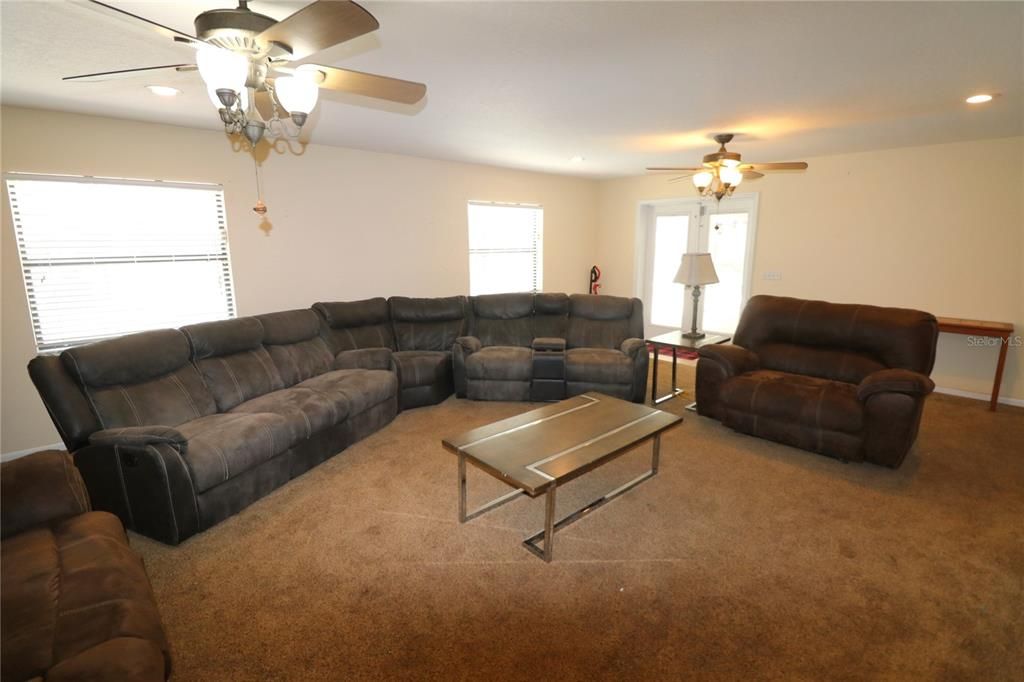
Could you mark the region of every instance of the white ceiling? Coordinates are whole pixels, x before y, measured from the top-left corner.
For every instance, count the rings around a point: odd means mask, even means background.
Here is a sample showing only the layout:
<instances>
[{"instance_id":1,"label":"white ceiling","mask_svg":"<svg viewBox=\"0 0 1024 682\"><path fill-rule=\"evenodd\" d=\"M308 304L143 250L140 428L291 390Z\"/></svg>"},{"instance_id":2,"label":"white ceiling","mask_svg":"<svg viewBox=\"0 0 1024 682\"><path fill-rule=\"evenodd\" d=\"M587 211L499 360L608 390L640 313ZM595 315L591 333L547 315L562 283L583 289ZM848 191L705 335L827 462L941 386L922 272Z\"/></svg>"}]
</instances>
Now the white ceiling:
<instances>
[{"instance_id":1,"label":"white ceiling","mask_svg":"<svg viewBox=\"0 0 1024 682\"><path fill-rule=\"evenodd\" d=\"M416 108L384 105L353 96L327 95L311 119L313 142L570 174L606 177L640 174L646 165L691 165L714 146L708 137L722 131L742 133L733 145L748 160L793 160L814 155L1023 134L1024 130L1024 2L801 3L563 2L368 2L364 5L380 20L381 30L319 54L314 61L424 82L429 86L426 101ZM4 103L214 129L221 126L196 73L169 73L94 83L64 83L62 75L190 61L193 52L146 29L76 2L2 2L2 97ZM119 7L192 34L193 15L232 0L170 2L107 0ZM253 2L250 8L281 19L306 2ZM175 99L156 98L143 88L145 84L167 84L185 91ZM979 91L1002 93L989 105L969 108L963 97Z\"/></svg>"}]
</instances>

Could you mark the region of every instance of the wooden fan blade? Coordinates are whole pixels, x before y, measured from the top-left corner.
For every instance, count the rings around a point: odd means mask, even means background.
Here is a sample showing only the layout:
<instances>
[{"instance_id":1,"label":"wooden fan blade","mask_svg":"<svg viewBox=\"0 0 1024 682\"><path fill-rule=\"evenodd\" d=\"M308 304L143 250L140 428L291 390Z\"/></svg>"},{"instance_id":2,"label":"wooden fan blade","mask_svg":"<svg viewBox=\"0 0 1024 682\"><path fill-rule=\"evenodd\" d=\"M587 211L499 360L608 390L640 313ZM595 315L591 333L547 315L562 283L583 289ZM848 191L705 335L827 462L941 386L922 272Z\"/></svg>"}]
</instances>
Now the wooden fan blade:
<instances>
[{"instance_id":1,"label":"wooden fan blade","mask_svg":"<svg viewBox=\"0 0 1024 682\"><path fill-rule=\"evenodd\" d=\"M702 167L649 167L645 169L650 172L697 172L706 169Z\"/></svg>"},{"instance_id":2,"label":"wooden fan blade","mask_svg":"<svg viewBox=\"0 0 1024 682\"><path fill-rule=\"evenodd\" d=\"M804 170L808 168L807 162L776 162L774 163L747 163L742 165L742 169L763 170Z\"/></svg>"},{"instance_id":3,"label":"wooden fan blade","mask_svg":"<svg viewBox=\"0 0 1024 682\"><path fill-rule=\"evenodd\" d=\"M680 176L671 178L666 182L671 183L677 183L690 178L692 174Z\"/></svg>"},{"instance_id":4,"label":"wooden fan blade","mask_svg":"<svg viewBox=\"0 0 1024 682\"><path fill-rule=\"evenodd\" d=\"M139 73L165 69L175 69L179 71L195 70L196 66L192 64L173 64L171 65L153 66L103 72L84 74L62 78L63 81L82 80L89 79L106 80L106 77L131 76Z\"/></svg>"},{"instance_id":5,"label":"wooden fan blade","mask_svg":"<svg viewBox=\"0 0 1024 682\"><path fill-rule=\"evenodd\" d=\"M426 85L420 83L350 70L318 65L313 65L324 74L325 78L320 87L364 96L407 104L416 104L426 95Z\"/></svg>"},{"instance_id":6,"label":"wooden fan blade","mask_svg":"<svg viewBox=\"0 0 1024 682\"><path fill-rule=\"evenodd\" d=\"M263 31L256 39L283 44L290 49L292 58L298 60L335 45L376 30L379 26L377 20L366 10L354 2L338 0L317 0Z\"/></svg>"},{"instance_id":7,"label":"wooden fan blade","mask_svg":"<svg viewBox=\"0 0 1024 682\"><path fill-rule=\"evenodd\" d=\"M750 170L742 170L742 175L745 180L755 180L764 177L764 174L756 171Z\"/></svg>"},{"instance_id":8,"label":"wooden fan blade","mask_svg":"<svg viewBox=\"0 0 1024 682\"><path fill-rule=\"evenodd\" d=\"M256 109L264 121L269 121L273 116L273 105L272 96L268 90L259 90L255 92L254 105Z\"/></svg>"},{"instance_id":9,"label":"wooden fan blade","mask_svg":"<svg viewBox=\"0 0 1024 682\"><path fill-rule=\"evenodd\" d=\"M188 43L201 43L196 37L166 26L97 0L88 0L91 6L95 6L105 12L114 13L121 18L125 18L145 24L150 28L165 37Z\"/></svg>"}]
</instances>

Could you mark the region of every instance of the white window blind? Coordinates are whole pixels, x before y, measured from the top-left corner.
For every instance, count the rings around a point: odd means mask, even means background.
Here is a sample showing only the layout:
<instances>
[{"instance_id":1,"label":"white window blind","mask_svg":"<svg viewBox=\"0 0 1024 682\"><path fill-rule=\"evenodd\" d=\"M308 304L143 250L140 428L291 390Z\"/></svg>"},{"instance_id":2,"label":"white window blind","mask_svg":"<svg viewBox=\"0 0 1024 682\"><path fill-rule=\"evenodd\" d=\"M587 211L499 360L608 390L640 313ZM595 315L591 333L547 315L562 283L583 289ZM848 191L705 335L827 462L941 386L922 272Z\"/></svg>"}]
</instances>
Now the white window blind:
<instances>
[{"instance_id":1,"label":"white window blind","mask_svg":"<svg viewBox=\"0 0 1024 682\"><path fill-rule=\"evenodd\" d=\"M5 176L36 344L40 352L133 332L236 317L231 275L222 187L213 185L20 174L11 173Z\"/></svg>"},{"instance_id":2,"label":"white window blind","mask_svg":"<svg viewBox=\"0 0 1024 682\"><path fill-rule=\"evenodd\" d=\"M543 210L541 206L529 205L468 202L470 277L470 294L474 295L513 292L536 292L542 290L542 250Z\"/></svg>"}]
</instances>

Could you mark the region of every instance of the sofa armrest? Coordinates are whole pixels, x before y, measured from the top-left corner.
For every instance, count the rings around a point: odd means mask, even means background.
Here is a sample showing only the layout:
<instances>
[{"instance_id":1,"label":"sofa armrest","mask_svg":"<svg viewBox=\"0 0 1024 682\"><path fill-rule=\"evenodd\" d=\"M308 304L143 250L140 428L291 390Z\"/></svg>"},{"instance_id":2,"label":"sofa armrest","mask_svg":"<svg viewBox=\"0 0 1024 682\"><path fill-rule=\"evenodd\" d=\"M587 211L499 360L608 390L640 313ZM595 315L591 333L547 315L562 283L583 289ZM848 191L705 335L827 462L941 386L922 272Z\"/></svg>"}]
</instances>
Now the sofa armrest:
<instances>
[{"instance_id":1,"label":"sofa armrest","mask_svg":"<svg viewBox=\"0 0 1024 682\"><path fill-rule=\"evenodd\" d=\"M566 345L565 339L553 337L536 337L531 344L534 351L545 351L564 352Z\"/></svg>"},{"instance_id":2,"label":"sofa armrest","mask_svg":"<svg viewBox=\"0 0 1024 682\"><path fill-rule=\"evenodd\" d=\"M380 347L349 350L339 352L336 356L333 365L333 369L359 369L394 370L394 364L392 352L389 348Z\"/></svg>"},{"instance_id":3,"label":"sofa armrest","mask_svg":"<svg viewBox=\"0 0 1024 682\"><path fill-rule=\"evenodd\" d=\"M99 431L91 434L89 441L91 445L112 446L144 447L148 445L167 444L184 453L187 446L187 438L175 428L158 425L146 426L117 428Z\"/></svg>"},{"instance_id":4,"label":"sofa armrest","mask_svg":"<svg viewBox=\"0 0 1024 682\"><path fill-rule=\"evenodd\" d=\"M880 393L900 393L915 396L926 396L934 390L934 382L928 377L922 374L908 370L900 369L886 369L874 372L865 377L858 386L857 392L858 400L864 401L871 396Z\"/></svg>"},{"instance_id":5,"label":"sofa armrest","mask_svg":"<svg viewBox=\"0 0 1024 682\"><path fill-rule=\"evenodd\" d=\"M646 343L643 339L637 338L628 338L621 344L620 349L623 353L631 358L635 358L637 354L642 352L646 354Z\"/></svg>"},{"instance_id":6,"label":"sofa armrest","mask_svg":"<svg viewBox=\"0 0 1024 682\"><path fill-rule=\"evenodd\" d=\"M5 463L0 468L0 535L4 538L35 526L71 517L90 511L90 503L84 482L68 453L61 451L49 450L31 454Z\"/></svg>"},{"instance_id":7,"label":"sofa armrest","mask_svg":"<svg viewBox=\"0 0 1024 682\"><path fill-rule=\"evenodd\" d=\"M718 363L725 372L727 377L737 376L744 373L758 369L761 364L757 355L743 347L731 344L710 344L701 347L698 351L700 359L707 359Z\"/></svg>"},{"instance_id":8,"label":"sofa armrest","mask_svg":"<svg viewBox=\"0 0 1024 682\"><path fill-rule=\"evenodd\" d=\"M461 336L456 338L455 345L460 346L464 355L469 355L482 349L482 343L477 337L471 336Z\"/></svg>"}]
</instances>

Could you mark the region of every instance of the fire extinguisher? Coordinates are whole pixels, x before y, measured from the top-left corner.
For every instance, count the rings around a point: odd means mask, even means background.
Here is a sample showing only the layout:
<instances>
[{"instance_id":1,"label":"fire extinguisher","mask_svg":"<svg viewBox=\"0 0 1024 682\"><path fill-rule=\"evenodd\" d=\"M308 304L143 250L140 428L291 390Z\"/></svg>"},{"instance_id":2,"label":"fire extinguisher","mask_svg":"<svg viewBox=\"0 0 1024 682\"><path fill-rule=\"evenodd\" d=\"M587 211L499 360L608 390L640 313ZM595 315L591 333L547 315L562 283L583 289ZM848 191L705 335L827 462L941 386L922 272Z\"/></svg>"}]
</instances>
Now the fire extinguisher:
<instances>
[{"instance_id":1,"label":"fire extinguisher","mask_svg":"<svg viewBox=\"0 0 1024 682\"><path fill-rule=\"evenodd\" d=\"M599 294L599 288L602 286L599 282L601 275L601 270L597 265L593 265L590 271L589 293L595 295Z\"/></svg>"}]
</instances>

